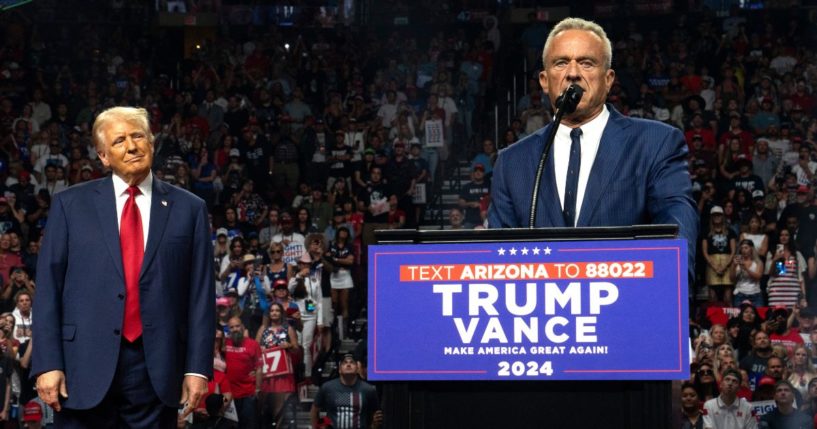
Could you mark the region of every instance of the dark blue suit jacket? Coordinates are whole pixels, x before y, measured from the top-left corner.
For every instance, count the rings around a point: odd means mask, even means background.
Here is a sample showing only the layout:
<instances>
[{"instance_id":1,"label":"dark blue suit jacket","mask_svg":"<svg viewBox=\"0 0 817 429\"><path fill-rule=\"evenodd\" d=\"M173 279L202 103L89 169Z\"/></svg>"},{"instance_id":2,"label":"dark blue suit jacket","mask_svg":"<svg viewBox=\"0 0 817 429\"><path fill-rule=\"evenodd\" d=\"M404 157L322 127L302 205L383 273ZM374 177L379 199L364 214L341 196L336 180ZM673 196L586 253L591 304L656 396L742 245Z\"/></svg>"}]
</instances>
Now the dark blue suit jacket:
<instances>
[{"instance_id":1,"label":"dark blue suit jacket","mask_svg":"<svg viewBox=\"0 0 817 429\"><path fill-rule=\"evenodd\" d=\"M65 371L68 394L63 406L74 409L88 409L100 403L111 385L117 365L124 311L125 288L113 184L111 176L75 186L56 194L53 199L37 266L37 291L34 310L32 374L37 375L50 370ZM140 280L140 306L143 324L143 341L150 382L161 401L168 406L178 407L184 373L197 373L210 377L212 373L214 330L214 289L212 248L205 202L192 194L154 178L149 229Z\"/></svg>"},{"instance_id":2,"label":"dark blue suit jacket","mask_svg":"<svg viewBox=\"0 0 817 429\"><path fill-rule=\"evenodd\" d=\"M680 228L680 237L686 239L689 247L689 268L693 267L698 225L696 205L691 195L691 182L687 167L687 146L681 132L676 128L654 121L625 117L608 105L610 113L587 184L577 226L628 226L642 224L677 224ZM500 152L493 172L491 196L492 200L488 215L488 223L491 228L519 228L528 226L533 183L550 124ZM548 164L543 175L537 207L536 227L565 227L554 174L553 148L551 147Z\"/></svg>"}]
</instances>

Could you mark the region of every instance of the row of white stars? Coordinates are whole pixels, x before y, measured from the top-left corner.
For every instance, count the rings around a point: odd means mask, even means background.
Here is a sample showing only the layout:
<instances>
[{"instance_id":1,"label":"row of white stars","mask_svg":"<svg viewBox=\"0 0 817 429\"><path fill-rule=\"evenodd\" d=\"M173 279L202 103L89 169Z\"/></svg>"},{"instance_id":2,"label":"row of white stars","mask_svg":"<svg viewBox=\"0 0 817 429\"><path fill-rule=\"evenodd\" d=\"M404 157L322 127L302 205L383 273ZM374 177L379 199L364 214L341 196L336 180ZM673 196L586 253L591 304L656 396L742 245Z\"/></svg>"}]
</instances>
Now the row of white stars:
<instances>
[{"instance_id":1,"label":"row of white stars","mask_svg":"<svg viewBox=\"0 0 817 429\"><path fill-rule=\"evenodd\" d=\"M513 247L509 249L499 248L497 251L499 255L505 255L506 251L511 255L516 255L518 251L523 255L528 255L529 252L532 252L533 255L539 255L541 250L546 255L550 255L552 251L551 247L546 247L542 249L535 247L531 249L524 247L520 249L515 249L517 248Z\"/></svg>"}]
</instances>

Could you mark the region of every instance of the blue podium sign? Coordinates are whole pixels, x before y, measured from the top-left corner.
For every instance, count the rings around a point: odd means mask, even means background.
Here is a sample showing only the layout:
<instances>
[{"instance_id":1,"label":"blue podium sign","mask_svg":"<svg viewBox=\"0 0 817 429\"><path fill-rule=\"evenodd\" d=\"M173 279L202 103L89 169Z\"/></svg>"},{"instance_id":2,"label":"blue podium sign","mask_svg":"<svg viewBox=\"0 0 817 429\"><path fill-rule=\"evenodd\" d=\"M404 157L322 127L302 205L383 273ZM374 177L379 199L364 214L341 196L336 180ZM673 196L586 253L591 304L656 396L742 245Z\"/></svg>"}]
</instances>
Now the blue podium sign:
<instances>
[{"instance_id":1,"label":"blue podium sign","mask_svg":"<svg viewBox=\"0 0 817 429\"><path fill-rule=\"evenodd\" d=\"M369 247L369 291L368 373L370 380L666 380L687 379L689 375L686 245L685 240L614 240L446 244L376 245Z\"/></svg>"}]
</instances>

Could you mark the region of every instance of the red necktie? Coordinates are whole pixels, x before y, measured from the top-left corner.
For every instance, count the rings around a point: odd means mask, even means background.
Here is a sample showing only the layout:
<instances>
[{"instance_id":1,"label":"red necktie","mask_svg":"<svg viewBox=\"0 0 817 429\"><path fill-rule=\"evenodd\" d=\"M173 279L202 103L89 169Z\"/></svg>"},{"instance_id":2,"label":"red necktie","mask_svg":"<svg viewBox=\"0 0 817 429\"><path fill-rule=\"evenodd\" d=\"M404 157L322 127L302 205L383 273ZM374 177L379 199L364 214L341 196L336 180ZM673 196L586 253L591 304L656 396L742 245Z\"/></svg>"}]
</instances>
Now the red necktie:
<instances>
[{"instance_id":1,"label":"red necktie","mask_svg":"<svg viewBox=\"0 0 817 429\"><path fill-rule=\"evenodd\" d=\"M140 195L141 191L135 186L130 186L127 190L129 195L122 212L120 228L120 244L123 261L126 288L125 313L123 327L123 336L132 343L142 335L142 324L140 312L139 293L139 280L144 251L142 222L140 212L135 200L136 195Z\"/></svg>"}]
</instances>

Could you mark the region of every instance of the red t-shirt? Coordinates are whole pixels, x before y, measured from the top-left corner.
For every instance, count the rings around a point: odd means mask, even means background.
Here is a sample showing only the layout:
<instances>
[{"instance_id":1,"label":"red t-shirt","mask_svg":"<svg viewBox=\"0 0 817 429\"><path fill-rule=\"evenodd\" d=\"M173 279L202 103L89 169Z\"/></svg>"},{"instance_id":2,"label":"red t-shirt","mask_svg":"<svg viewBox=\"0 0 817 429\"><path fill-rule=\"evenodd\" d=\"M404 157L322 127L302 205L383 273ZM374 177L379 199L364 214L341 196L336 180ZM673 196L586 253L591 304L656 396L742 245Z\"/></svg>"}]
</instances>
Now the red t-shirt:
<instances>
[{"instance_id":1,"label":"red t-shirt","mask_svg":"<svg viewBox=\"0 0 817 429\"><path fill-rule=\"evenodd\" d=\"M233 347L231 338L226 340L226 351L225 355L226 367L226 374L234 398L243 398L255 395L256 379L252 373L261 367L261 350L258 344L255 340L249 338L245 338L240 347Z\"/></svg>"},{"instance_id":2,"label":"red t-shirt","mask_svg":"<svg viewBox=\"0 0 817 429\"><path fill-rule=\"evenodd\" d=\"M797 328L791 328L788 334L784 335L773 333L769 336L770 340L772 346L780 344L786 348L787 354L790 360L793 356L794 349L798 345L803 345L804 342Z\"/></svg>"},{"instance_id":3,"label":"red t-shirt","mask_svg":"<svg viewBox=\"0 0 817 429\"><path fill-rule=\"evenodd\" d=\"M212 394L216 393L216 386L218 386L218 392L223 395L231 392L230 384L224 372L216 370L214 370L213 379L208 381L208 392L202 396L196 409L202 410L206 409L206 399Z\"/></svg>"},{"instance_id":4,"label":"red t-shirt","mask_svg":"<svg viewBox=\"0 0 817 429\"><path fill-rule=\"evenodd\" d=\"M400 220L401 217L405 219L406 216L404 211L398 209L393 212L389 212L388 219L388 223L391 224L398 224Z\"/></svg>"}]
</instances>

